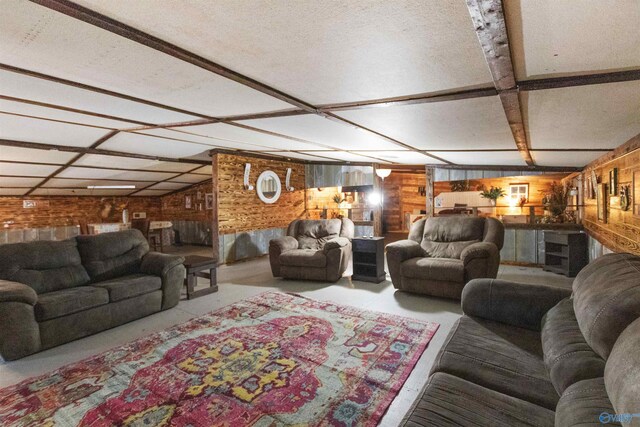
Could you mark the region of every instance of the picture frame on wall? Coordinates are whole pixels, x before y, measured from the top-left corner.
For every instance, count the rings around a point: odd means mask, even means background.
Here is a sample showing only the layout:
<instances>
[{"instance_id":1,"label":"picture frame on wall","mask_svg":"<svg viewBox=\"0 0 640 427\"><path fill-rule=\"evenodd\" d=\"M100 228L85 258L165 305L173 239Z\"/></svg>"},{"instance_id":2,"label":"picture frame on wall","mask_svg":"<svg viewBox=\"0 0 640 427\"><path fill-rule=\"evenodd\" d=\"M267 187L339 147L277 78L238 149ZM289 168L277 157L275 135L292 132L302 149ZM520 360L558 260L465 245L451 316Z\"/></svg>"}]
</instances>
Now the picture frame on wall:
<instances>
[{"instance_id":1,"label":"picture frame on wall","mask_svg":"<svg viewBox=\"0 0 640 427\"><path fill-rule=\"evenodd\" d=\"M205 196L205 208L208 210L213 210L214 200L213 193L206 193Z\"/></svg>"},{"instance_id":2,"label":"picture frame on wall","mask_svg":"<svg viewBox=\"0 0 640 427\"><path fill-rule=\"evenodd\" d=\"M185 195L185 209L192 209L192 196L190 195Z\"/></svg>"},{"instance_id":3,"label":"picture frame on wall","mask_svg":"<svg viewBox=\"0 0 640 427\"><path fill-rule=\"evenodd\" d=\"M608 202L607 204L608 199L607 188L608 184L604 183L599 183L597 189L597 217L598 221L603 223L607 223L607 208Z\"/></svg>"},{"instance_id":4,"label":"picture frame on wall","mask_svg":"<svg viewBox=\"0 0 640 427\"><path fill-rule=\"evenodd\" d=\"M633 170L633 178L630 204L633 209L633 215L639 217L640 217L640 169Z\"/></svg>"},{"instance_id":5,"label":"picture frame on wall","mask_svg":"<svg viewBox=\"0 0 640 427\"><path fill-rule=\"evenodd\" d=\"M616 196L618 193L617 187L618 187L618 168L614 168L609 171L609 195L612 196Z\"/></svg>"}]
</instances>

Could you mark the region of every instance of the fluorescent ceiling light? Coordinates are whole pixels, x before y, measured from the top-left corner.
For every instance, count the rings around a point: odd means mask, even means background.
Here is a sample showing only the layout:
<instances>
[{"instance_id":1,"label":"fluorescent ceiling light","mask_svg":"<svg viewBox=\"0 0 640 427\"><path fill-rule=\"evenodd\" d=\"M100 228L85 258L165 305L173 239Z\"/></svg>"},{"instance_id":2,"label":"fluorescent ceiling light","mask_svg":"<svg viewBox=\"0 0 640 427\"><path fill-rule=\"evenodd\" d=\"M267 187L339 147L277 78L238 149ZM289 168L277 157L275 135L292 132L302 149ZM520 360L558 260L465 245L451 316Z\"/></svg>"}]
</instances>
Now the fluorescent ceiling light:
<instances>
[{"instance_id":1,"label":"fluorescent ceiling light","mask_svg":"<svg viewBox=\"0 0 640 427\"><path fill-rule=\"evenodd\" d=\"M95 186L87 186L87 189L136 189L135 185L97 185Z\"/></svg>"}]
</instances>

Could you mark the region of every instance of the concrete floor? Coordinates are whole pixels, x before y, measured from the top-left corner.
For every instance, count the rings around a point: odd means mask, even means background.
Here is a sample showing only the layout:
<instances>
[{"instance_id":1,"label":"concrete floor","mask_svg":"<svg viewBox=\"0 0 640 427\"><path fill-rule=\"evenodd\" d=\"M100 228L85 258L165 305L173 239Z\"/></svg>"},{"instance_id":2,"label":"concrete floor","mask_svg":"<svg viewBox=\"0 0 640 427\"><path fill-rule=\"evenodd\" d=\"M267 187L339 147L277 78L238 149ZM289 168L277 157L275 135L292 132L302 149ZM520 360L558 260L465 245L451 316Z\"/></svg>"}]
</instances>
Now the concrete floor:
<instances>
[{"instance_id":1,"label":"concrete floor","mask_svg":"<svg viewBox=\"0 0 640 427\"><path fill-rule=\"evenodd\" d=\"M37 376L128 342L175 325L251 296L267 291L294 292L315 299L356 306L370 310L390 313L439 323L440 327L400 392L389 408L380 425L385 426L395 426L399 424L425 384L435 356L453 324L462 315L459 302L405 293L396 291L389 280L376 284L352 281L346 276L336 284L282 280L272 277L267 256L253 260L220 267L218 273L219 292L188 301L183 299L176 308L149 316L116 328L36 354L17 361L0 364L0 387L5 387L30 377ZM573 279L543 271L539 268L508 266L501 266L498 278L530 283L545 283L570 288ZM166 251L175 253L209 255L210 248L184 246L179 248L174 247ZM199 279L202 287L207 280Z\"/></svg>"}]
</instances>

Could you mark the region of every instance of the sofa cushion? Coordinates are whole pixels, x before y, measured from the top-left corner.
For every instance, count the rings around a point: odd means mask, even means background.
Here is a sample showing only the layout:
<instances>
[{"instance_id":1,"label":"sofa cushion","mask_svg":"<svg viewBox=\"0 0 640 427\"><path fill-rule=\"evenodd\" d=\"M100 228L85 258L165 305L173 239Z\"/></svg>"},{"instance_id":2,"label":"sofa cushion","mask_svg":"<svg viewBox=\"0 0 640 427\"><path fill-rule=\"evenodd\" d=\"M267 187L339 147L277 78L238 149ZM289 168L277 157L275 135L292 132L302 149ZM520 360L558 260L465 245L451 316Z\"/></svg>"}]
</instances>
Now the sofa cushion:
<instances>
[{"instance_id":1,"label":"sofa cushion","mask_svg":"<svg viewBox=\"0 0 640 427\"><path fill-rule=\"evenodd\" d=\"M77 236L78 249L82 258L82 262L93 282L99 282L126 275L139 273L142 256L149 252L149 247L147 241L139 230L132 229L124 231L95 235Z\"/></svg>"},{"instance_id":2,"label":"sofa cushion","mask_svg":"<svg viewBox=\"0 0 640 427\"><path fill-rule=\"evenodd\" d=\"M478 217L431 217L426 220L424 224L423 238L421 244L422 247L429 256L436 258L452 258L459 259L463 249L473 243L482 241L485 227L485 219Z\"/></svg>"},{"instance_id":3,"label":"sofa cushion","mask_svg":"<svg viewBox=\"0 0 640 427\"><path fill-rule=\"evenodd\" d=\"M46 293L40 295L34 309L36 320L42 321L64 316L109 303L109 297L108 292L104 289L91 286L83 286L79 287Z\"/></svg>"},{"instance_id":4,"label":"sofa cushion","mask_svg":"<svg viewBox=\"0 0 640 427\"><path fill-rule=\"evenodd\" d=\"M617 340L606 364L604 377L607 393L617 414L640 414L640 317L624 330ZM637 417L623 425L640 425L640 416Z\"/></svg>"},{"instance_id":5,"label":"sofa cushion","mask_svg":"<svg viewBox=\"0 0 640 427\"><path fill-rule=\"evenodd\" d=\"M462 261L458 259L440 258L412 258L401 263L401 276L412 278L428 278L434 280L456 282L464 282L464 265Z\"/></svg>"},{"instance_id":6,"label":"sofa cushion","mask_svg":"<svg viewBox=\"0 0 640 427\"><path fill-rule=\"evenodd\" d=\"M554 425L565 427L584 426L621 425L608 417L607 414L616 415L613 407L607 395L604 382L604 378L596 378L579 381L573 384L567 388L560 399L556 409L555 419L557 423Z\"/></svg>"},{"instance_id":7,"label":"sofa cushion","mask_svg":"<svg viewBox=\"0 0 640 427\"><path fill-rule=\"evenodd\" d=\"M501 323L463 315L453 327L433 367L431 372L445 372L462 378L488 388L553 410L559 398L550 380L543 361L540 333L535 331L511 326Z\"/></svg>"},{"instance_id":8,"label":"sofa cushion","mask_svg":"<svg viewBox=\"0 0 640 427\"><path fill-rule=\"evenodd\" d=\"M409 416L405 426L409 427L428 426L438 427L449 426L500 426L504 427L533 426L554 426L554 413L550 410L496 391L491 390L469 381L444 373L436 373L430 378L427 386L417 405Z\"/></svg>"},{"instance_id":9,"label":"sofa cushion","mask_svg":"<svg viewBox=\"0 0 640 427\"><path fill-rule=\"evenodd\" d=\"M294 249L281 254L280 259L281 265L289 266L322 268L326 266L326 256L322 250L308 249Z\"/></svg>"},{"instance_id":10,"label":"sofa cushion","mask_svg":"<svg viewBox=\"0 0 640 427\"><path fill-rule=\"evenodd\" d=\"M111 302L115 302L151 292L161 289L162 285L162 281L159 276L155 276L143 274L136 274L132 275L124 276L112 280L95 283L92 286L103 288L107 290L109 294L109 298Z\"/></svg>"},{"instance_id":11,"label":"sofa cushion","mask_svg":"<svg viewBox=\"0 0 640 427\"><path fill-rule=\"evenodd\" d=\"M294 236L299 243L299 249L322 249L325 242L339 236L341 231L342 221L339 219L331 219L329 220L304 220L298 221Z\"/></svg>"},{"instance_id":12,"label":"sofa cushion","mask_svg":"<svg viewBox=\"0 0 640 427\"><path fill-rule=\"evenodd\" d=\"M574 299L573 300L576 317L580 328L586 341L593 350L606 360L619 335L633 321L640 316L640 257L629 254L617 253L601 256L582 269L573 282Z\"/></svg>"},{"instance_id":13,"label":"sofa cushion","mask_svg":"<svg viewBox=\"0 0 640 427\"><path fill-rule=\"evenodd\" d=\"M18 282L31 286L39 294L50 292L83 285L89 282L89 277L81 262L81 258L76 245L76 241L72 239L63 241L38 241L34 242L0 245L0 279Z\"/></svg>"},{"instance_id":14,"label":"sofa cushion","mask_svg":"<svg viewBox=\"0 0 640 427\"><path fill-rule=\"evenodd\" d=\"M558 393L562 395L567 387L581 380L596 378L604 376L605 361L593 351L586 342L578 325L573 308L573 301L567 297L547 312L543 318L541 332L544 361L553 384Z\"/></svg>"}]
</instances>

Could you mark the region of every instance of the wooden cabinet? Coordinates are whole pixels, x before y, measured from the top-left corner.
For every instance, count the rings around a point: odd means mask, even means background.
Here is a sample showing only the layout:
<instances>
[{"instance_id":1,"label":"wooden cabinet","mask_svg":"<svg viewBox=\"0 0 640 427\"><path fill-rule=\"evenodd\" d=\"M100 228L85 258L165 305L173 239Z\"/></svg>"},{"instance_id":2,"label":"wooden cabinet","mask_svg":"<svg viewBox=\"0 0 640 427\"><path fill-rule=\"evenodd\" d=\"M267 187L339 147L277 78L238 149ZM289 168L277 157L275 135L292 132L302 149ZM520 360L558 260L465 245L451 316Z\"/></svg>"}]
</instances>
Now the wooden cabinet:
<instances>
[{"instance_id":1,"label":"wooden cabinet","mask_svg":"<svg viewBox=\"0 0 640 427\"><path fill-rule=\"evenodd\" d=\"M384 237L374 237L370 238L355 238L352 240L353 254L353 274L352 279L355 280L377 283L384 281L386 277L384 269Z\"/></svg>"},{"instance_id":2,"label":"wooden cabinet","mask_svg":"<svg viewBox=\"0 0 640 427\"><path fill-rule=\"evenodd\" d=\"M544 235L545 253L545 259L544 270L566 275L568 277L575 277L582 268L587 265L588 261L587 234L573 231L545 231Z\"/></svg>"}]
</instances>

